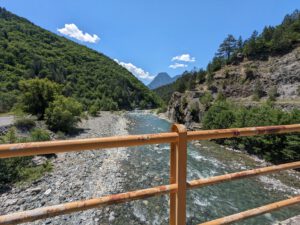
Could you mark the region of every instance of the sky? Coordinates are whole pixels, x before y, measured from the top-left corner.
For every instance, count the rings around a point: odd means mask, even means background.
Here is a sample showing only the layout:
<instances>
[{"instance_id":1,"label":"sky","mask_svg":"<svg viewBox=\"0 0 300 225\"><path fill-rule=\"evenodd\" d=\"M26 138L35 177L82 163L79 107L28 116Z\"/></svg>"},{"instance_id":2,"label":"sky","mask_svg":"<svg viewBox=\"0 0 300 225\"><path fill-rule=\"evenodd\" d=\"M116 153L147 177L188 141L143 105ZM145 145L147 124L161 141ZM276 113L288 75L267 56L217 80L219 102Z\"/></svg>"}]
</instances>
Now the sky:
<instances>
[{"instance_id":1,"label":"sky","mask_svg":"<svg viewBox=\"0 0 300 225\"><path fill-rule=\"evenodd\" d=\"M233 34L236 38L240 35L244 38L248 38L254 30L261 31L265 25L276 25L280 23L285 15L292 12L296 9L300 9L300 0L185 0L154 0L148 1L134 0L0 0L0 6L18 15L26 18L35 24L53 32L103 53L116 61L129 70L147 85L159 72L166 72L173 76L180 74L187 70L205 68L208 62L212 59L220 44L228 34Z\"/></svg>"}]
</instances>

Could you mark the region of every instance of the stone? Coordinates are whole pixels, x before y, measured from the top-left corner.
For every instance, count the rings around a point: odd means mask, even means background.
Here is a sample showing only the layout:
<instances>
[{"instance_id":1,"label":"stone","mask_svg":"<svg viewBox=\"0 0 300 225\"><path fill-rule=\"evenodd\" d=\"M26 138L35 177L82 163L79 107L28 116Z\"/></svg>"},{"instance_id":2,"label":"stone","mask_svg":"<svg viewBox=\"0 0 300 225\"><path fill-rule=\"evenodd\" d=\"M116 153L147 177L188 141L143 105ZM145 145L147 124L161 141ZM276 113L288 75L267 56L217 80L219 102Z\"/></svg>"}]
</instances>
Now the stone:
<instances>
[{"instance_id":1,"label":"stone","mask_svg":"<svg viewBox=\"0 0 300 225\"><path fill-rule=\"evenodd\" d=\"M42 189L39 187L34 188L28 189L28 192L33 193L37 193L41 192Z\"/></svg>"},{"instance_id":2,"label":"stone","mask_svg":"<svg viewBox=\"0 0 300 225\"><path fill-rule=\"evenodd\" d=\"M52 190L51 189L47 189L44 194L45 195L47 196L50 195L50 194Z\"/></svg>"},{"instance_id":3,"label":"stone","mask_svg":"<svg viewBox=\"0 0 300 225\"><path fill-rule=\"evenodd\" d=\"M9 206L13 205L17 203L18 199L10 199L6 200L5 204L8 206Z\"/></svg>"},{"instance_id":4,"label":"stone","mask_svg":"<svg viewBox=\"0 0 300 225\"><path fill-rule=\"evenodd\" d=\"M109 221L111 222L115 219L114 212L111 212L109 216Z\"/></svg>"}]
</instances>

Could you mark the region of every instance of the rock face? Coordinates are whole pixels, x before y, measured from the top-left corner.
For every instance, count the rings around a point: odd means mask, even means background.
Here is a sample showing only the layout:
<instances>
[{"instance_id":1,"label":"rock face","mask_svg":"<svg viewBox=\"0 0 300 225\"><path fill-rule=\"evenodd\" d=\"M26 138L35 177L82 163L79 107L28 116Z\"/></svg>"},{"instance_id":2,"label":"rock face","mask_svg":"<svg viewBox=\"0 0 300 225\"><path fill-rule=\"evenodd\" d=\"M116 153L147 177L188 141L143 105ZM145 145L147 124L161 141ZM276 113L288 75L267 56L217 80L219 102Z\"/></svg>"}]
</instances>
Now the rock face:
<instances>
[{"instance_id":1,"label":"rock face","mask_svg":"<svg viewBox=\"0 0 300 225\"><path fill-rule=\"evenodd\" d=\"M238 65L233 65L227 66L216 72L211 87L215 87L215 91L221 92L228 97L237 98L243 98L251 96L257 82L260 81L265 96L272 88L276 87L279 95L279 99L292 99L299 98L298 92L298 88L300 85L300 46L291 52L280 57L271 57L265 61L249 61L245 60Z\"/></svg>"},{"instance_id":2,"label":"rock face","mask_svg":"<svg viewBox=\"0 0 300 225\"><path fill-rule=\"evenodd\" d=\"M188 129L192 129L196 127L198 127L198 123L201 121L203 114L205 110L204 106L200 103L199 99L203 94L203 92L193 92L189 91L183 94L178 92L174 92L168 106L167 115L168 113L168 118L175 122L183 124L185 124Z\"/></svg>"},{"instance_id":3,"label":"rock face","mask_svg":"<svg viewBox=\"0 0 300 225\"><path fill-rule=\"evenodd\" d=\"M199 102L199 98L206 92L209 91L215 99L218 93L220 93L238 103L248 106L252 106L262 104L258 102L250 101L256 86L259 82L266 99L268 93L272 88L276 87L278 95L276 106L279 108L286 110L290 110L294 108L300 108L300 50L300 46L291 52L281 57L271 57L265 61L249 61L245 60L238 65L229 65L216 72L215 72L213 81L209 86L205 84L197 84L194 91L187 91L184 93L174 92L169 102L167 114L172 121L184 124L191 129L200 122L205 111L205 107Z\"/></svg>"}]
</instances>

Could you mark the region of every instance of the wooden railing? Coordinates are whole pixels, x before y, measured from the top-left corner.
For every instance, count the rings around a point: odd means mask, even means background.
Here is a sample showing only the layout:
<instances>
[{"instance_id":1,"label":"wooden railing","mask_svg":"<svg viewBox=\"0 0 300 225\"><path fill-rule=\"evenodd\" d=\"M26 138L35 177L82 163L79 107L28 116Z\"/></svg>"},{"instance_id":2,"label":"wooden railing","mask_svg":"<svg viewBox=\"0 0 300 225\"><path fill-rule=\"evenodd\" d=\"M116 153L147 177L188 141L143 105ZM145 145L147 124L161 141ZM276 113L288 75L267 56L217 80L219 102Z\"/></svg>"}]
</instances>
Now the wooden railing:
<instances>
[{"instance_id":1,"label":"wooden railing","mask_svg":"<svg viewBox=\"0 0 300 225\"><path fill-rule=\"evenodd\" d=\"M183 125L173 124L171 132L167 133L136 135L112 137L72 140L42 142L0 145L0 158L4 158L56 153L63 152L110 148L136 146L149 144L170 143L170 184L134 191L111 195L92 199L73 202L39 208L32 210L14 213L0 216L0 224L17 224L25 222L29 222L37 220L89 209L145 198L158 195L166 194L170 194L170 215L169 220L170 225L182 225L186 224L186 190L194 188L199 188L204 186L213 185L223 182L251 177L291 169L300 168L300 161L239 172L207 178L190 181L186 181L187 167L187 142L193 140L203 140L267 134L275 134L293 132L300 132L300 124L290 125L258 127L229 129L213 130L191 131L187 132ZM201 224L209 225L227 224L272 211L284 207L300 203L300 195L286 200L274 203L222 218Z\"/></svg>"}]
</instances>

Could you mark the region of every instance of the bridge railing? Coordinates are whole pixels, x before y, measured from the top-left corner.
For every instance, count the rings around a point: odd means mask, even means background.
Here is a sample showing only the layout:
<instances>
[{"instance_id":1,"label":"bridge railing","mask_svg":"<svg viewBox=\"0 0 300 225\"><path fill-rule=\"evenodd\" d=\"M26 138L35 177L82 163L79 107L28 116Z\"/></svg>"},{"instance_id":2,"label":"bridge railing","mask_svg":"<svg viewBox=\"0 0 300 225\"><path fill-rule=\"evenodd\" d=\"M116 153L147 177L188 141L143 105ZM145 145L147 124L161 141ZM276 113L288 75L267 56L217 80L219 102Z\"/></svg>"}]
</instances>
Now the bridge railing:
<instances>
[{"instance_id":1,"label":"bridge railing","mask_svg":"<svg viewBox=\"0 0 300 225\"><path fill-rule=\"evenodd\" d=\"M187 131L184 125L174 124L170 132L166 133L122 136L73 140L53 141L29 143L7 144L0 145L0 158L5 158L46 154L96 149L100 150L110 148L135 146L151 144L170 143L170 184L159 186L128 192L90 199L39 208L22 212L18 212L0 216L0 224L17 224L57 216L104 206L146 198L158 195L166 194L170 194L170 211L169 220L170 225L182 225L186 224L186 190L194 188L200 188L204 186L213 185L223 182L251 177L291 169L300 168L300 161L250 170L190 181L186 180L187 168L187 142L194 140L204 140L268 134L276 134L292 132L300 132L300 124L258 127L193 131ZM300 195L292 198L260 207L208 222L202 224L208 225L227 224L272 211L284 207L300 203Z\"/></svg>"}]
</instances>

